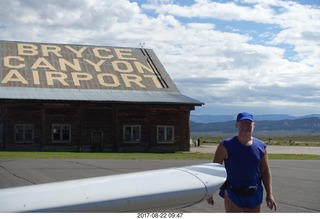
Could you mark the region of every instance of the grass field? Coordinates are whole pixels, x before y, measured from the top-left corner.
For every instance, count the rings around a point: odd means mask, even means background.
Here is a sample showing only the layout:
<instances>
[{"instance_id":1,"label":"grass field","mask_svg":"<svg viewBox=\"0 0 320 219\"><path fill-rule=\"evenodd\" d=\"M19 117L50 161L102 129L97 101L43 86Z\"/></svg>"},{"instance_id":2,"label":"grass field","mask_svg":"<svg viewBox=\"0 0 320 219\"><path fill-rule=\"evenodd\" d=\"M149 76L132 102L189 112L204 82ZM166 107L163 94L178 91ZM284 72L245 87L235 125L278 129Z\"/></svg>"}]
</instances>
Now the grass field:
<instances>
[{"instance_id":1,"label":"grass field","mask_svg":"<svg viewBox=\"0 0 320 219\"><path fill-rule=\"evenodd\" d=\"M261 136L257 135L256 137L257 137L264 141L267 145L286 146L311 146L320 147L320 137L319 135L301 136L295 135L297 136L291 136L271 137L266 137L262 135ZM195 139L200 138L201 143L204 144L217 144L223 139L232 135L224 135L226 136L218 137L198 136L192 138Z\"/></svg>"},{"instance_id":2,"label":"grass field","mask_svg":"<svg viewBox=\"0 0 320 219\"><path fill-rule=\"evenodd\" d=\"M66 152L0 152L0 159L113 159L136 160L212 160L214 155L207 153L187 153L183 152L171 153L100 153ZM320 155L291 154L269 154L269 159L295 160L320 160Z\"/></svg>"},{"instance_id":3,"label":"grass field","mask_svg":"<svg viewBox=\"0 0 320 219\"><path fill-rule=\"evenodd\" d=\"M108 152L110 153L103 152L99 153L71 152L16 152L0 151L0 158L7 159L113 159L136 160L196 160L212 160L214 155L215 154L209 153L191 153L187 152L165 153L120 153ZM296 136L290 137L286 137L260 138L264 141L269 145L275 145L306 146L311 146L320 147L320 136ZM320 160L320 155L291 154L269 154L269 159L296 160ZM201 145L215 144L216 146L224 137L200 137Z\"/></svg>"}]
</instances>

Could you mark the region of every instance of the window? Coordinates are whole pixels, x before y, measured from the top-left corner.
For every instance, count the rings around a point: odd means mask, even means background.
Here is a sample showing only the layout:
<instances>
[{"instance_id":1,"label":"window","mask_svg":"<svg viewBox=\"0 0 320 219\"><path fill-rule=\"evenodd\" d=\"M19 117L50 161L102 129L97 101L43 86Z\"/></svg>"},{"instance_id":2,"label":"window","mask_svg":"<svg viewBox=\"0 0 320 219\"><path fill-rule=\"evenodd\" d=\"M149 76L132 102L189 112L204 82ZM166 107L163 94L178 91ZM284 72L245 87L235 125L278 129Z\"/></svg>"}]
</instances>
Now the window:
<instances>
[{"instance_id":1,"label":"window","mask_svg":"<svg viewBox=\"0 0 320 219\"><path fill-rule=\"evenodd\" d=\"M67 124L53 124L52 127L52 142L57 143L63 143L70 142L71 140L71 126Z\"/></svg>"},{"instance_id":2,"label":"window","mask_svg":"<svg viewBox=\"0 0 320 219\"><path fill-rule=\"evenodd\" d=\"M14 127L15 132L14 137L14 142L17 143L33 143L34 141L34 125L32 124L15 124Z\"/></svg>"},{"instance_id":3,"label":"window","mask_svg":"<svg viewBox=\"0 0 320 219\"><path fill-rule=\"evenodd\" d=\"M172 126L157 126L157 142L160 143L165 143L170 142L170 143L174 142L174 127Z\"/></svg>"},{"instance_id":4,"label":"window","mask_svg":"<svg viewBox=\"0 0 320 219\"><path fill-rule=\"evenodd\" d=\"M139 125L124 125L124 130L123 141L129 143L136 143L140 142L141 134L141 126Z\"/></svg>"}]
</instances>

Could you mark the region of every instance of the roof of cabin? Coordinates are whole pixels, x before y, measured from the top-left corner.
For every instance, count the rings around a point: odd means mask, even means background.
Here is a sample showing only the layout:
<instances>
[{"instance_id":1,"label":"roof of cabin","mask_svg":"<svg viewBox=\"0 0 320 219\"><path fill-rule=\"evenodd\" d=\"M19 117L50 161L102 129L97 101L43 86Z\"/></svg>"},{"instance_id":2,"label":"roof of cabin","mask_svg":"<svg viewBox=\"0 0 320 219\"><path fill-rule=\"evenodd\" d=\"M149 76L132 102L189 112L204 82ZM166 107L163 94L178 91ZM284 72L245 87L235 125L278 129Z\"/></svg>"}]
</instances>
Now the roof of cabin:
<instances>
[{"instance_id":1,"label":"roof of cabin","mask_svg":"<svg viewBox=\"0 0 320 219\"><path fill-rule=\"evenodd\" d=\"M94 46L90 45L76 45L20 42L8 41L0 41L0 58L2 59L0 63L0 99L59 100L86 101L125 102L179 104L202 105L203 103L181 94L152 49L119 47Z\"/></svg>"}]
</instances>

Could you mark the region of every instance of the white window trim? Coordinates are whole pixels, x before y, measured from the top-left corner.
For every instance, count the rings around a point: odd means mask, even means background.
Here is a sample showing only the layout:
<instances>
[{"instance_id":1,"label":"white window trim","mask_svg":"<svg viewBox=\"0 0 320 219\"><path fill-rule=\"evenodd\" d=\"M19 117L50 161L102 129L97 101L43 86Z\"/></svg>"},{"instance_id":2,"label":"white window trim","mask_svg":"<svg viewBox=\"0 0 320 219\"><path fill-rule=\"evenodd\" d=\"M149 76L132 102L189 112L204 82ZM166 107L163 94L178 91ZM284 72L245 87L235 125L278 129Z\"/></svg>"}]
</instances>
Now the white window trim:
<instances>
[{"instance_id":1,"label":"white window trim","mask_svg":"<svg viewBox=\"0 0 320 219\"><path fill-rule=\"evenodd\" d=\"M174 126L172 125L158 125L157 128L157 143L174 143ZM160 141L159 138L159 128L164 128L164 136L165 134L164 139L165 137L164 141ZM167 139L167 128L172 128L172 139L170 140Z\"/></svg>"},{"instance_id":2,"label":"white window trim","mask_svg":"<svg viewBox=\"0 0 320 219\"><path fill-rule=\"evenodd\" d=\"M52 143L70 143L71 141L71 125L69 124L52 124L52 133L51 135ZM62 129L62 127L65 126L69 127L69 139L67 140L61 140L62 138L62 131L60 134L60 140L54 140L54 127L56 126L60 126L61 131Z\"/></svg>"},{"instance_id":3,"label":"white window trim","mask_svg":"<svg viewBox=\"0 0 320 219\"><path fill-rule=\"evenodd\" d=\"M123 142L126 143L141 143L141 125L124 125L123 128ZM133 139L134 135L133 137L133 128L134 128L137 127L139 128L139 134L138 139ZM126 140L126 132L125 132L127 127L130 127L131 128L130 139L131 140Z\"/></svg>"},{"instance_id":4,"label":"white window trim","mask_svg":"<svg viewBox=\"0 0 320 219\"><path fill-rule=\"evenodd\" d=\"M34 143L34 124L14 124L14 143ZM17 126L22 126L23 130L23 140L17 140L16 137L16 130ZM32 139L30 140L26 140L25 137L26 133L26 129L27 127L31 127L32 131Z\"/></svg>"}]
</instances>

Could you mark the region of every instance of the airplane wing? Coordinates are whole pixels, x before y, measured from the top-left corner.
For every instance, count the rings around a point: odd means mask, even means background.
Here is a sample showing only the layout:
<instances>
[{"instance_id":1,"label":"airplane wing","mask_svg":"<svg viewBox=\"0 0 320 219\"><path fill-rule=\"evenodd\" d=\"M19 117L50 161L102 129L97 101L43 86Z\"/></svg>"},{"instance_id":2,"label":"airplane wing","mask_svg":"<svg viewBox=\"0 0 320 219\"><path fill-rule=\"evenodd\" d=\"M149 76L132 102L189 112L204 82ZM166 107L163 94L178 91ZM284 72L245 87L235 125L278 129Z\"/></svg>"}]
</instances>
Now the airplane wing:
<instances>
[{"instance_id":1,"label":"airplane wing","mask_svg":"<svg viewBox=\"0 0 320 219\"><path fill-rule=\"evenodd\" d=\"M201 202L216 192L226 179L226 172L224 166L216 163L206 163L204 164L156 170L89 178L26 186L0 189L0 212L4 213L15 212L111 212L115 213L124 212L134 212L151 211L189 206Z\"/></svg>"}]
</instances>

